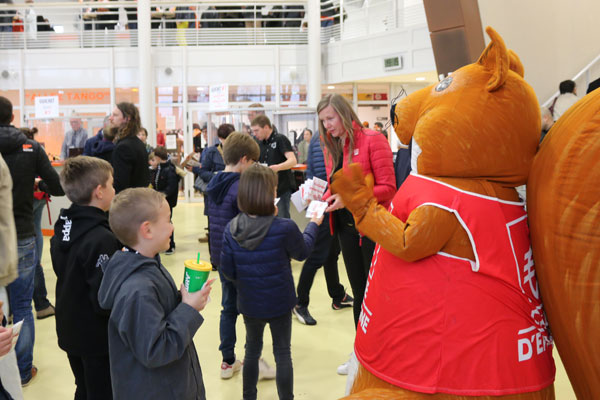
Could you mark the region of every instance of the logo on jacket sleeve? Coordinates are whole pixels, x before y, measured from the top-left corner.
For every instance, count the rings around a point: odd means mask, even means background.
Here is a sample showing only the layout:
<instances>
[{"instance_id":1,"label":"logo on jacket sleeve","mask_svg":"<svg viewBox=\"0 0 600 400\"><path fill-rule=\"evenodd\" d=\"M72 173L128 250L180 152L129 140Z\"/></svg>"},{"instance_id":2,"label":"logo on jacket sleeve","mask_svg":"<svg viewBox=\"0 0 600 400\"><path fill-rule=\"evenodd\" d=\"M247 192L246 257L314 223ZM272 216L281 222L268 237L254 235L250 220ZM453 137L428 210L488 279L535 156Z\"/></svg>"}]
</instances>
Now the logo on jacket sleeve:
<instances>
[{"instance_id":1,"label":"logo on jacket sleeve","mask_svg":"<svg viewBox=\"0 0 600 400\"><path fill-rule=\"evenodd\" d=\"M22 145L22 151L25 152L33 152L33 148L32 144L27 144L27 143Z\"/></svg>"},{"instance_id":2,"label":"logo on jacket sleeve","mask_svg":"<svg viewBox=\"0 0 600 400\"><path fill-rule=\"evenodd\" d=\"M63 236L62 240L67 242L70 241L70 233L72 225L72 221L65 216L60 216L60 219L64 221L64 223L62 231Z\"/></svg>"},{"instance_id":3,"label":"logo on jacket sleeve","mask_svg":"<svg viewBox=\"0 0 600 400\"><path fill-rule=\"evenodd\" d=\"M101 254L98 258L96 265L96 268L101 267L104 271L104 267L105 265L108 261L110 257L109 258L108 254Z\"/></svg>"}]
</instances>

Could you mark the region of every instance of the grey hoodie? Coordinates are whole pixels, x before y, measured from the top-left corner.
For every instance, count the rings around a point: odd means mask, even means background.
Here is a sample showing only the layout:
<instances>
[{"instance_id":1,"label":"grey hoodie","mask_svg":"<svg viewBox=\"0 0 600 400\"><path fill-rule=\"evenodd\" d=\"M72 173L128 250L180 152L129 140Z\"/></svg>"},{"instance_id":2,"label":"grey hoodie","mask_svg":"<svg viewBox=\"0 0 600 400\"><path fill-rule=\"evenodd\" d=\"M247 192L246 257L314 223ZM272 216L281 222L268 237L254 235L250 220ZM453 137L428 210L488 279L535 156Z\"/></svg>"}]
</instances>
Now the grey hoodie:
<instances>
[{"instance_id":1,"label":"grey hoodie","mask_svg":"<svg viewBox=\"0 0 600 400\"><path fill-rule=\"evenodd\" d=\"M115 253L106 266L98 295L100 307L111 310L108 329L110 365L114 399L134 400L205 399L205 392L199 362L192 338L203 321L202 316L190 306L181 302L181 297L169 272L161 265L159 256L149 258L125 249Z\"/></svg>"}]
</instances>

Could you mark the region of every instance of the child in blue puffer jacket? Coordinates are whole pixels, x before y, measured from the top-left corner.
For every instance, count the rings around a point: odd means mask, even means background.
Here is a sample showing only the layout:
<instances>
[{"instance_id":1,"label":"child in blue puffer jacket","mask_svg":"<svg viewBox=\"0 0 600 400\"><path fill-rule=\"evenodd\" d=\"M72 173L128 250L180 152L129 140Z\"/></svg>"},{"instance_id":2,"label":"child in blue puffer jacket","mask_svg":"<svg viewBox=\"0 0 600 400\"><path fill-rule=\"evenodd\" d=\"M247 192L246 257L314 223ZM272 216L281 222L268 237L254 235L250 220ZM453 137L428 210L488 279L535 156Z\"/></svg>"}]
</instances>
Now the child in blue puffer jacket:
<instances>
[{"instance_id":1,"label":"child in blue puffer jacket","mask_svg":"<svg viewBox=\"0 0 600 400\"><path fill-rule=\"evenodd\" d=\"M262 349L264 327L268 322L273 340L273 350L277 369L276 382L280 399L293 399L293 369L291 355L291 312L297 302L291 268L290 259L305 260L311 253L318 230L323 218L313 218L302 234L293 220L276 217L277 209L274 203L277 185L277 175L270 168L255 164L244 171L241 175L238 190L238 206L241 212L225 227L220 264L220 270L226 278L233 282L237 290L237 304L239 312L243 315L246 332L246 339L243 375L243 399L257 399L258 364Z\"/></svg>"}]
</instances>

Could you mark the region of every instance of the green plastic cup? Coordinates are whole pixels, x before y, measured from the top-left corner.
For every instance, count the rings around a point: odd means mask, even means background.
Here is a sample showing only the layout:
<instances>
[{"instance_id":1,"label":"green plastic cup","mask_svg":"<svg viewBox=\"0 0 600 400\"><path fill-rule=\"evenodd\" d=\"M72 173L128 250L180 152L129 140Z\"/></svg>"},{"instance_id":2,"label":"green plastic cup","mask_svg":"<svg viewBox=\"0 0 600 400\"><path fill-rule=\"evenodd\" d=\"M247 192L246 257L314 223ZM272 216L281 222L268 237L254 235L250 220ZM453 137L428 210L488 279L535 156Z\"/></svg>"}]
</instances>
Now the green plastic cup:
<instances>
[{"instance_id":1,"label":"green plastic cup","mask_svg":"<svg viewBox=\"0 0 600 400\"><path fill-rule=\"evenodd\" d=\"M201 290L204 284L207 280L210 273L212 269L212 265L209 262L201 261L198 263L194 260L186 260L184 263L185 267L184 274L184 285L187 291L191 293Z\"/></svg>"}]
</instances>

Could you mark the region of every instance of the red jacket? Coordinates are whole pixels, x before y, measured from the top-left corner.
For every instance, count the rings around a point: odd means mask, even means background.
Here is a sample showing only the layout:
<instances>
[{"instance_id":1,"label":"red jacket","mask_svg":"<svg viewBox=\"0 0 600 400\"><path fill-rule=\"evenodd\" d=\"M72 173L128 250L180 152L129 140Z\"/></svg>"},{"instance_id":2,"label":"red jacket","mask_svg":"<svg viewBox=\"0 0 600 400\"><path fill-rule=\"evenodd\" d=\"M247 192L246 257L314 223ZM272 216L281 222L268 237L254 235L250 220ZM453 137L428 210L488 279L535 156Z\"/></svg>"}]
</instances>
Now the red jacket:
<instances>
[{"instance_id":1,"label":"red jacket","mask_svg":"<svg viewBox=\"0 0 600 400\"><path fill-rule=\"evenodd\" d=\"M353 122L354 147L351 162L360 164L365 175L372 173L374 177L374 195L377 199L378 203L387 208L390 204L396 192L395 179L395 175L392 152L388 142L384 135L378 132L360 127L357 123ZM327 172L328 185L331 179L331 172L335 167L331 158L325 149L325 164ZM349 163L349 141L346 141L343 150L343 166L346 167ZM323 197L324 200L331 195L329 188Z\"/></svg>"}]
</instances>

